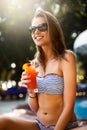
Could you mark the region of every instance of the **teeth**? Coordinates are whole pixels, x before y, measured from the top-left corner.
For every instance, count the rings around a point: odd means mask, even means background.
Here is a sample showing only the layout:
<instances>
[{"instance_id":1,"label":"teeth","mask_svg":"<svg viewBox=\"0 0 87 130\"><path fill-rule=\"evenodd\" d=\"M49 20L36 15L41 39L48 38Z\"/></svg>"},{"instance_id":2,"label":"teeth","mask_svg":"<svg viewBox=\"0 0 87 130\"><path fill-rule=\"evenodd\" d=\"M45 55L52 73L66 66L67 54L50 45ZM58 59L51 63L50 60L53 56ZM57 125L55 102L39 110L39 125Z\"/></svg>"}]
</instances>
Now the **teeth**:
<instances>
[{"instance_id":1,"label":"teeth","mask_svg":"<svg viewBox=\"0 0 87 130\"><path fill-rule=\"evenodd\" d=\"M43 37L36 37L37 40L39 40Z\"/></svg>"}]
</instances>

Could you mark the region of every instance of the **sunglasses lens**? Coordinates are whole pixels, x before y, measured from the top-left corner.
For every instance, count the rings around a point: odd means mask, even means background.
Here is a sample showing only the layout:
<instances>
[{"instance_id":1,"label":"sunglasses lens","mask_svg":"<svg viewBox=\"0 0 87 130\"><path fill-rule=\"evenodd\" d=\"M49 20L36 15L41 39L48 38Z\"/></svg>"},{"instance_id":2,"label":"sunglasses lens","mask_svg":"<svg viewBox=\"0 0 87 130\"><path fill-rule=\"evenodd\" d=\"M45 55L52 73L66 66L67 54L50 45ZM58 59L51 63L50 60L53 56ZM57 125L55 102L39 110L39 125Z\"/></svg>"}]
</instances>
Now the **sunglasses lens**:
<instances>
[{"instance_id":1,"label":"sunglasses lens","mask_svg":"<svg viewBox=\"0 0 87 130\"><path fill-rule=\"evenodd\" d=\"M48 27L46 23L43 23L45 24L40 24L42 25L38 26L38 30L41 31L46 31Z\"/></svg>"},{"instance_id":2,"label":"sunglasses lens","mask_svg":"<svg viewBox=\"0 0 87 130\"><path fill-rule=\"evenodd\" d=\"M29 30L32 35L35 31L37 29L34 27L30 27Z\"/></svg>"},{"instance_id":3,"label":"sunglasses lens","mask_svg":"<svg viewBox=\"0 0 87 130\"><path fill-rule=\"evenodd\" d=\"M43 31L47 31L48 28L47 23L42 23L44 24L40 24L40 25L36 27L34 26L29 28L30 33L33 34L35 33L36 29L37 29L42 32Z\"/></svg>"}]
</instances>

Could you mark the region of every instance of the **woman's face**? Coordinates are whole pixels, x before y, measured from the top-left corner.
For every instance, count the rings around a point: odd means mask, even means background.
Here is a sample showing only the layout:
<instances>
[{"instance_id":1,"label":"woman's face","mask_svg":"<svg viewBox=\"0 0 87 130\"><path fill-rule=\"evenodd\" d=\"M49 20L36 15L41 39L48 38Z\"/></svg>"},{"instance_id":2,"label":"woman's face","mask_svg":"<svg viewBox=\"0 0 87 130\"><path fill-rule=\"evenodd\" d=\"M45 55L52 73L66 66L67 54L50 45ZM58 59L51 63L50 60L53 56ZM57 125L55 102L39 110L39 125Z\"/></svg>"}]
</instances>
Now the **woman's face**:
<instances>
[{"instance_id":1,"label":"woman's face","mask_svg":"<svg viewBox=\"0 0 87 130\"><path fill-rule=\"evenodd\" d=\"M33 41L34 41L37 46L42 46L40 47L44 46L47 46L49 44L50 40L48 28L47 22L44 17L35 17L32 22L32 24L31 28L30 28Z\"/></svg>"}]
</instances>

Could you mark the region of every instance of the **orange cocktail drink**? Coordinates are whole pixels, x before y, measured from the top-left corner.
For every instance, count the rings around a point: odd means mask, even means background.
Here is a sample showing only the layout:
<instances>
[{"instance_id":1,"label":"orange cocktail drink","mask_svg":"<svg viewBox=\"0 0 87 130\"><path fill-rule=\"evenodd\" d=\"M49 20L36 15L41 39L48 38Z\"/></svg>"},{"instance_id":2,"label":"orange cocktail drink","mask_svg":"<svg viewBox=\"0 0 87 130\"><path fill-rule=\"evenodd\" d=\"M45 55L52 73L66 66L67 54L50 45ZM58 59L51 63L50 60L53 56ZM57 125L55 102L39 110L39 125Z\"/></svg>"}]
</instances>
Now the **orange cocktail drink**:
<instances>
[{"instance_id":1,"label":"orange cocktail drink","mask_svg":"<svg viewBox=\"0 0 87 130\"><path fill-rule=\"evenodd\" d=\"M32 90L37 89L37 84L36 79L37 73L34 67L32 67L30 63L25 63L22 68L24 70L30 75L31 82L29 84L27 89Z\"/></svg>"}]
</instances>

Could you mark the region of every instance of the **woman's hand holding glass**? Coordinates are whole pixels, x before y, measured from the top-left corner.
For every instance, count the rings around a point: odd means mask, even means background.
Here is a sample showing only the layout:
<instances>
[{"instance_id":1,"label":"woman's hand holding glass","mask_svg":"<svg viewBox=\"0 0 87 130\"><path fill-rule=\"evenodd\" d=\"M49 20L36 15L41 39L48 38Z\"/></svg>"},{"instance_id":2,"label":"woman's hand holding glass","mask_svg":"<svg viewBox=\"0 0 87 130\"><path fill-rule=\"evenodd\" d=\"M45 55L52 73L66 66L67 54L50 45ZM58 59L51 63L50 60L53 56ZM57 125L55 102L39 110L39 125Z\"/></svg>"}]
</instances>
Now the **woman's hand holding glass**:
<instances>
[{"instance_id":1,"label":"woman's hand holding glass","mask_svg":"<svg viewBox=\"0 0 87 130\"><path fill-rule=\"evenodd\" d=\"M35 68L32 67L29 63L25 63L22 68L24 71L23 73L22 71L22 75L21 80L22 86L25 86L28 90L30 92L37 92L37 84L36 79L37 73L35 69Z\"/></svg>"},{"instance_id":2,"label":"woman's hand holding glass","mask_svg":"<svg viewBox=\"0 0 87 130\"><path fill-rule=\"evenodd\" d=\"M31 81L31 76L25 71L23 71L21 77L21 85L27 88L28 90L29 86L29 85Z\"/></svg>"}]
</instances>

